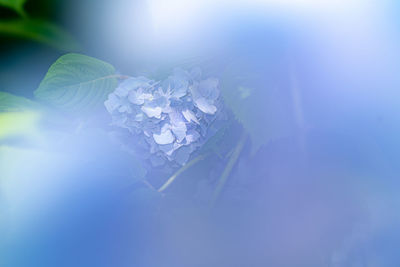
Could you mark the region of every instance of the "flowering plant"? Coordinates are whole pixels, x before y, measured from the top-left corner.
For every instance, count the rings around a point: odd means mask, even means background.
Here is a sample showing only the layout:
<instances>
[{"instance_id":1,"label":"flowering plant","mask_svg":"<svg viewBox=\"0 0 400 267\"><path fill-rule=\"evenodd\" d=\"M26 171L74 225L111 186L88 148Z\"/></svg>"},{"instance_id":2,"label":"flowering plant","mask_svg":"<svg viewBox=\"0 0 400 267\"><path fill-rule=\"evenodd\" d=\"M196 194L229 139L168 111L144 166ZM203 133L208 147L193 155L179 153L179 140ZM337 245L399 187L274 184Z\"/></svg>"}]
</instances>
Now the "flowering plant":
<instances>
[{"instance_id":1,"label":"flowering plant","mask_svg":"<svg viewBox=\"0 0 400 267\"><path fill-rule=\"evenodd\" d=\"M214 134L216 130L214 126L215 121L222 118L222 103L220 98L219 83L218 79L212 78L201 79L201 69L195 68L189 72L181 69L175 69L172 75L163 81L156 81L143 77L132 77L124 80L108 97L104 104L111 116L113 125L122 128L127 129L134 139L134 147L132 151L150 160L153 166L160 166L168 162L184 165L192 154Z\"/></svg>"}]
</instances>

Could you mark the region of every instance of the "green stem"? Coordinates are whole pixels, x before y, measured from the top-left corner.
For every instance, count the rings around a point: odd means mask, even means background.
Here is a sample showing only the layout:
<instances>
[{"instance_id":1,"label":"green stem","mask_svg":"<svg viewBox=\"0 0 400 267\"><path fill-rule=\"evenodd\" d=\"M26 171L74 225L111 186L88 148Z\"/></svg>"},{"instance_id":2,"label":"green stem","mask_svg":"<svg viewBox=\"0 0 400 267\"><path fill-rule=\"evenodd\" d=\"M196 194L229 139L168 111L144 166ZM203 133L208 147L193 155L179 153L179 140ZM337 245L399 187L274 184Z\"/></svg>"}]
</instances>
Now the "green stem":
<instances>
[{"instance_id":1,"label":"green stem","mask_svg":"<svg viewBox=\"0 0 400 267\"><path fill-rule=\"evenodd\" d=\"M206 153L198 156L182 167L173 175L158 189L158 192L162 192L166 190L176 179L176 178L192 166L196 164L196 163L205 159L208 155L208 153Z\"/></svg>"},{"instance_id":2,"label":"green stem","mask_svg":"<svg viewBox=\"0 0 400 267\"><path fill-rule=\"evenodd\" d=\"M217 202L222 191L229 177L234 166L235 166L247 139L247 134L243 133L233 152L230 157L228 162L221 176L215 189L212 197L210 201L210 209L214 207L216 202Z\"/></svg>"}]
</instances>

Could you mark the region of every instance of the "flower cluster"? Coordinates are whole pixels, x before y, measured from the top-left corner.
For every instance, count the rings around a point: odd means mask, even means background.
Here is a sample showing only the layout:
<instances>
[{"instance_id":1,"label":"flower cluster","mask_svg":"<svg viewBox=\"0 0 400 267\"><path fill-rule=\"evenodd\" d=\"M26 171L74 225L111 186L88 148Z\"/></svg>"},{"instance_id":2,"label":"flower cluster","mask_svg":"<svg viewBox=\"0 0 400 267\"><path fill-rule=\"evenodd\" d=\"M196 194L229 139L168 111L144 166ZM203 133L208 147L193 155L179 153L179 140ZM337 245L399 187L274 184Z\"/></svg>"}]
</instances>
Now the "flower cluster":
<instances>
[{"instance_id":1,"label":"flower cluster","mask_svg":"<svg viewBox=\"0 0 400 267\"><path fill-rule=\"evenodd\" d=\"M104 103L113 120L113 125L126 129L135 136L134 140L135 152L149 159L153 166L164 165L167 161L184 165L188 160L191 154L199 148L215 131L212 126L213 122L221 115L221 101L219 95L219 81L214 78L201 79L201 71L197 68L189 72L177 68L173 74L163 81L154 81L144 77L128 78L122 82Z\"/></svg>"}]
</instances>

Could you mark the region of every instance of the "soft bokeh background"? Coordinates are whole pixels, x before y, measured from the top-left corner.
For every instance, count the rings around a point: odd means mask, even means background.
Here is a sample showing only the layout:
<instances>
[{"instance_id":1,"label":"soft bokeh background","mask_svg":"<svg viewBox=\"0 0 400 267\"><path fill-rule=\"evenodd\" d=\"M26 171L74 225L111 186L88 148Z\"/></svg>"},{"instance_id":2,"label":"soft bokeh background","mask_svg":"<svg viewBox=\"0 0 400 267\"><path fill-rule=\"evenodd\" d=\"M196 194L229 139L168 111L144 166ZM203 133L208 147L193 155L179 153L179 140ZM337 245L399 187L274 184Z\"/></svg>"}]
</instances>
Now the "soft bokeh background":
<instances>
[{"instance_id":1,"label":"soft bokeh background","mask_svg":"<svg viewBox=\"0 0 400 267\"><path fill-rule=\"evenodd\" d=\"M400 199L399 195L400 151L400 48L400 5L394 0L338 0L334 1L300 0L204 1L186 0L68 0L28 0L25 6L29 17L54 24L69 34L53 43L29 40L18 35L2 33L1 23L19 16L5 7L0 9L0 90L31 98L49 66L60 56L72 50L110 62L124 75L156 75L176 65L188 62L206 66L222 79L233 76L247 76L246 85L262 89L261 97L244 108L260 114L254 118L259 134L274 137L257 151L252 151L253 144L248 143L212 216L204 214L203 204L210 196L212 181L206 179L195 181L188 174L162 198L139 186L132 194L114 193L128 184L124 165L131 164L119 159L114 147L99 137L95 139L83 135L60 148L71 152L64 155L23 151L14 148L0 154L0 258L6 266L299 266L400 266ZM208 162L196 166L196 177L206 173ZM43 136L51 146L57 146L58 136ZM36 131L26 123L27 131ZM275 90L271 97L268 90Z\"/></svg>"}]
</instances>

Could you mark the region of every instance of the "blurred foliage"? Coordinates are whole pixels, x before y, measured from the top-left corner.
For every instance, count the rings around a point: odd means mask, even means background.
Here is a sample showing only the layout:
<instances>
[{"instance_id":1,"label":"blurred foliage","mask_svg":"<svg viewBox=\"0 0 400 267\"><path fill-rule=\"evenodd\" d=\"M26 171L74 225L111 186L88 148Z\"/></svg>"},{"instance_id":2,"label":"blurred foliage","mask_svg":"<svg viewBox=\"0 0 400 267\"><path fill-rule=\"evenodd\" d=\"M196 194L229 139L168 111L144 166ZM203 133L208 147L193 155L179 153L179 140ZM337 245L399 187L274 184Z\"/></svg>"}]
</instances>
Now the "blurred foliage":
<instances>
[{"instance_id":1,"label":"blurred foliage","mask_svg":"<svg viewBox=\"0 0 400 267\"><path fill-rule=\"evenodd\" d=\"M13 95L9 93L4 92L0 92L0 112L7 112L20 111L29 110L33 108L38 108L39 105L31 100L26 98Z\"/></svg>"},{"instance_id":2,"label":"blurred foliage","mask_svg":"<svg viewBox=\"0 0 400 267\"><path fill-rule=\"evenodd\" d=\"M263 65L257 66L250 64L242 59L233 61L226 69L224 75L221 89L226 103L232 111L234 116L243 126L250 136L252 141L252 150L254 154L261 146L266 144L271 141L290 135L294 129L294 112L291 103L290 85L286 83L285 69L281 67L264 62Z\"/></svg>"},{"instance_id":3,"label":"blurred foliage","mask_svg":"<svg viewBox=\"0 0 400 267\"><path fill-rule=\"evenodd\" d=\"M52 65L39 87L34 93L36 98L40 101L62 110L72 112L79 112L81 116L83 111L88 111L102 106L108 95L117 85L117 76L113 66L100 60L79 54L68 54L61 57Z\"/></svg>"},{"instance_id":4,"label":"blurred foliage","mask_svg":"<svg viewBox=\"0 0 400 267\"><path fill-rule=\"evenodd\" d=\"M26 0L0 0L0 5L2 5L6 7L10 8L14 10L22 16L26 16L24 8L24 3L25 5Z\"/></svg>"},{"instance_id":5,"label":"blurred foliage","mask_svg":"<svg viewBox=\"0 0 400 267\"><path fill-rule=\"evenodd\" d=\"M0 5L11 8L17 12L20 16L20 18L12 19L0 20L0 35L7 35L30 40L48 45L63 51L74 51L79 49L79 46L75 40L67 33L62 29L52 23L39 19L30 19L26 13L24 8L25 0L1 0Z\"/></svg>"},{"instance_id":6,"label":"blurred foliage","mask_svg":"<svg viewBox=\"0 0 400 267\"><path fill-rule=\"evenodd\" d=\"M43 74L54 60L64 53L78 51L82 48L80 44L70 33L72 31L68 28L63 20L64 12L63 6L67 3L62 0L31 0L21 1L3 0L0 5L0 91L5 91L27 97L32 97L33 91L38 86Z\"/></svg>"},{"instance_id":7,"label":"blurred foliage","mask_svg":"<svg viewBox=\"0 0 400 267\"><path fill-rule=\"evenodd\" d=\"M30 40L44 44L55 48L64 51L74 51L79 50L79 46L75 40L66 32L61 28L49 22L39 20L27 19L19 19L17 20L12 20L0 21L0 34L4 35L8 35Z\"/></svg>"},{"instance_id":8,"label":"blurred foliage","mask_svg":"<svg viewBox=\"0 0 400 267\"><path fill-rule=\"evenodd\" d=\"M97 109L115 87L120 76L111 64L82 54L64 53L79 50L81 46L68 34L71 30L62 23L60 3L68 1L35 0L20 1L0 0L0 113L0 183L5 176L15 178L15 188L25 189L34 184L41 186L42 171L56 170L42 177L70 181L87 182L84 192L86 198L74 199L74 209L79 209L83 199L97 202L84 211L92 211L93 207L103 211L102 216L90 216L88 230L103 220L113 219L115 210L124 214L113 222L128 224L139 233L141 228L132 225L143 219L143 225L152 223L137 210L160 211L175 228L166 245L182 237L198 240L203 232L196 230L188 219L194 214L196 226L200 225L201 211L212 198L221 200L216 212L229 213L227 206L233 207L233 219L224 221L219 231L230 228L236 233L246 235L248 230L262 242L259 247L286 249L280 242L285 234L296 241L295 251L303 249L302 228L302 220L309 222L327 215L326 231L322 232L310 230L308 224L305 236L315 234L315 240L331 231L338 216L345 222L349 217L346 210L358 201L363 189L353 188L352 184L366 186L365 172L376 180L397 163L395 154L391 163L379 153L379 149L373 149L370 140L363 141L361 136L376 126L372 123L368 127L355 129L353 120L333 116L352 125L331 130L346 132L342 135L329 132L319 132L318 125L311 131L301 132L298 127L288 64L283 58L259 57L265 49L274 54L278 50L265 46L270 35L257 31L248 38L258 41L255 47L249 49L244 39L233 40L231 44L239 46L233 54L244 56L221 66L212 61L205 70L221 79L221 89L229 119L184 168L165 171L150 169L140 160L121 148L110 136L110 118ZM92 25L95 32L81 30L80 34L92 33L85 38L90 39L92 46L86 46L85 54L97 55L109 48L104 42L109 36L99 37L103 30L98 24L102 18L85 16L83 5L89 5L91 11L100 1L75 1L83 14L71 15L78 28L85 22ZM173 63L141 70L133 55L138 51L132 46L132 54L124 55L125 71L163 78L174 65L195 66L202 63L198 58L179 64ZM237 243L247 248L229 253L228 259L240 258L253 240L249 236L246 242L238 238L229 244ZM138 235L126 236L126 224L121 224L101 231L121 231L129 241L139 242ZM65 157L55 165L50 159L54 156L48 153L49 147ZM124 70L111 55L127 52L123 50L100 56ZM64 240L62 234L74 236L77 241L85 231L72 232L69 228L59 236ZM320 100L309 91L307 106L311 106ZM186 248L192 243L185 239L181 248L193 253L199 247ZM392 147L396 136L389 138L384 131L381 136ZM325 119L326 114L317 109L311 111ZM262 257L269 257L271 252L262 250ZM104 191L111 192L112 198L104 198ZM248 220L249 224L238 226L242 220ZM199 253L197 260L205 259L204 254ZM293 221L293 210L300 224ZM101 240L100 245L115 244ZM18 191L19 197L29 199ZM136 216L127 221L125 216ZM181 256L183 252L179 249L176 255ZM157 258L151 249L151 258ZM173 183L166 184L169 176ZM144 254L141 249L133 253ZM233 262L241 266L248 264ZM203 266L224 266L208 264ZM320 106L329 101L321 101Z\"/></svg>"},{"instance_id":9,"label":"blurred foliage","mask_svg":"<svg viewBox=\"0 0 400 267\"><path fill-rule=\"evenodd\" d=\"M2 112L0 115L0 126L1 124L0 133L0 144L3 139L8 138L13 138L26 137L30 138L37 137L39 134L38 126L38 122L40 118L40 114L36 112Z\"/></svg>"},{"instance_id":10,"label":"blurred foliage","mask_svg":"<svg viewBox=\"0 0 400 267\"><path fill-rule=\"evenodd\" d=\"M39 105L31 100L25 98L12 95L4 92L0 92L0 145L3 141L11 139L14 140L17 138L22 138L29 141L39 138L39 132L38 125L41 115L39 111Z\"/></svg>"}]
</instances>

